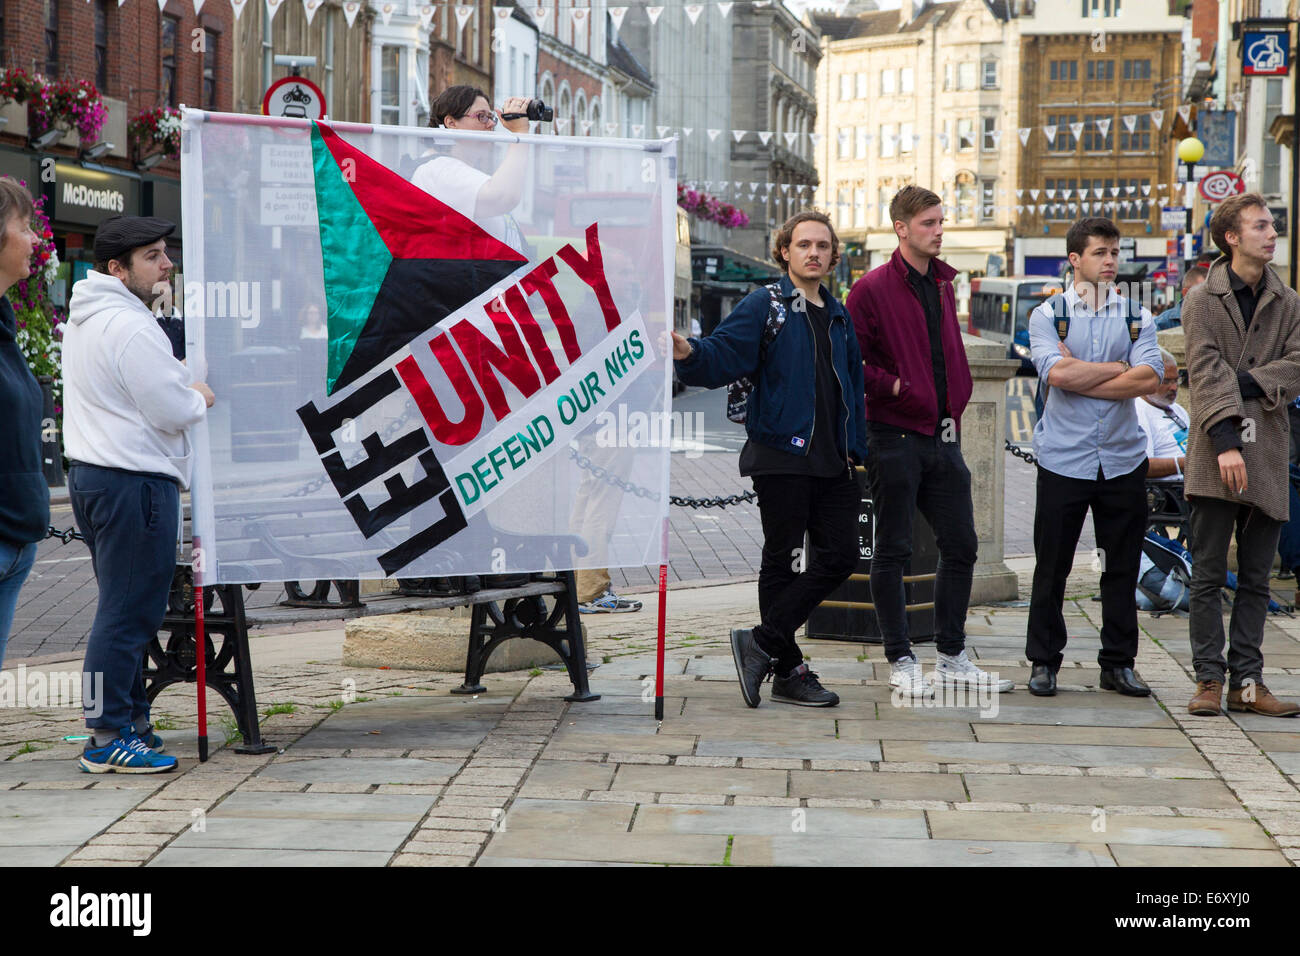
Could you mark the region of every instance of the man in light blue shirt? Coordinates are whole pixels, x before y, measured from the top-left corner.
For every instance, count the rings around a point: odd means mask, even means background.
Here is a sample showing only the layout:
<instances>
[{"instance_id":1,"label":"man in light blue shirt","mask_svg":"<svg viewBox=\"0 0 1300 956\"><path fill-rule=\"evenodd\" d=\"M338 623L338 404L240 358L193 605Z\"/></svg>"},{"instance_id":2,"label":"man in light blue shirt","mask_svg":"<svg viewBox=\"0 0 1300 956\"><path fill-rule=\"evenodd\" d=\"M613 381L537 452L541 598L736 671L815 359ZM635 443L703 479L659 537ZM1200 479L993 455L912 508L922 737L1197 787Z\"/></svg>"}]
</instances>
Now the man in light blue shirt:
<instances>
[{"instance_id":1,"label":"man in light blue shirt","mask_svg":"<svg viewBox=\"0 0 1300 956\"><path fill-rule=\"evenodd\" d=\"M1146 444L1132 399L1150 392L1162 381L1163 364L1151 315L1118 294L1113 285L1118 265L1119 231L1109 219L1091 218L1074 223L1065 240L1074 278L1064 293L1035 310L1029 321L1031 356L1048 396L1034 435L1038 469L1034 536L1036 559L1025 652L1033 667L1028 689L1037 696L1053 696L1067 638L1062 610L1065 588L1085 515L1091 509L1101 565L1102 627L1099 657L1101 687L1132 696L1147 696L1150 690L1133 672L1138 636L1135 590L1146 517Z\"/></svg>"}]
</instances>

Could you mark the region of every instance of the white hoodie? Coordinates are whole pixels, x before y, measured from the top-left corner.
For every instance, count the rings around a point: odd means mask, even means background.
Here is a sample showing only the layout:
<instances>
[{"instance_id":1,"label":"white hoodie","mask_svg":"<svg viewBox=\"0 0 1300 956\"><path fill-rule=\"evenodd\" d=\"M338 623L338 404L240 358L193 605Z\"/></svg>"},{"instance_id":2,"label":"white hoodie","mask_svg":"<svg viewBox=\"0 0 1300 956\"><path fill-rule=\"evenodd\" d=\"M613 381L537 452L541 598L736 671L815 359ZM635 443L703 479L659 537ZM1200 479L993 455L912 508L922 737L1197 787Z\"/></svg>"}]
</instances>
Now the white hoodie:
<instances>
[{"instance_id":1,"label":"white hoodie","mask_svg":"<svg viewBox=\"0 0 1300 956\"><path fill-rule=\"evenodd\" d=\"M173 357L169 341L148 308L117 277L93 271L73 286L62 346L65 450L69 460L100 466L170 476L188 488L192 452L186 429L203 418L207 407L201 394L189 387L191 371Z\"/></svg>"}]
</instances>

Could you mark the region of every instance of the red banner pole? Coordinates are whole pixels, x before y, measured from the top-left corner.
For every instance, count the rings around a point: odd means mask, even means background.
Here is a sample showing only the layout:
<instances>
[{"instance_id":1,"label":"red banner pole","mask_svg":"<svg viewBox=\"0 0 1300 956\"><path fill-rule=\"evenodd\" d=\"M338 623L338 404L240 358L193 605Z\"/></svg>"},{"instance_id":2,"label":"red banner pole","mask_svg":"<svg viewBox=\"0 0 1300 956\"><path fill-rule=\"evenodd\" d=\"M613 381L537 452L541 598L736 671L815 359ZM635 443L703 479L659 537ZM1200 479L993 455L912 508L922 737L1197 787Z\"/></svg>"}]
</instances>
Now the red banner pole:
<instances>
[{"instance_id":1,"label":"red banner pole","mask_svg":"<svg viewBox=\"0 0 1300 956\"><path fill-rule=\"evenodd\" d=\"M668 519L664 518L662 560L659 570L657 641L655 718L660 724L664 718L664 692L666 597Z\"/></svg>"},{"instance_id":2,"label":"red banner pole","mask_svg":"<svg viewBox=\"0 0 1300 956\"><path fill-rule=\"evenodd\" d=\"M206 643L204 621L204 605L202 579L202 553L199 541L196 537L193 544L194 559L192 565L194 580L196 668L198 730L198 751L200 763L208 760L208 745L206 699Z\"/></svg>"}]
</instances>

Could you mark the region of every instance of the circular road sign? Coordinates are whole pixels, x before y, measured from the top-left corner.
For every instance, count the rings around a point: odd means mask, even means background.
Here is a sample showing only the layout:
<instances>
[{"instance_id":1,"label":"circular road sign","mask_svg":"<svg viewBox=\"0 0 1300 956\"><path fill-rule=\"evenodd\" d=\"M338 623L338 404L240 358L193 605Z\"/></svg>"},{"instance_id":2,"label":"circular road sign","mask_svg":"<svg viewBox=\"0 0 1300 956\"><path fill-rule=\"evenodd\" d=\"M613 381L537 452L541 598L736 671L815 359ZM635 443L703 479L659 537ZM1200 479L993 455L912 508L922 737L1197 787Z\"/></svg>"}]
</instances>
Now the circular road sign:
<instances>
[{"instance_id":1,"label":"circular road sign","mask_svg":"<svg viewBox=\"0 0 1300 956\"><path fill-rule=\"evenodd\" d=\"M326 104L324 94L314 83L300 76L288 76L275 81L268 88L262 101L262 111L264 115L312 120L321 120L326 114Z\"/></svg>"}]
</instances>

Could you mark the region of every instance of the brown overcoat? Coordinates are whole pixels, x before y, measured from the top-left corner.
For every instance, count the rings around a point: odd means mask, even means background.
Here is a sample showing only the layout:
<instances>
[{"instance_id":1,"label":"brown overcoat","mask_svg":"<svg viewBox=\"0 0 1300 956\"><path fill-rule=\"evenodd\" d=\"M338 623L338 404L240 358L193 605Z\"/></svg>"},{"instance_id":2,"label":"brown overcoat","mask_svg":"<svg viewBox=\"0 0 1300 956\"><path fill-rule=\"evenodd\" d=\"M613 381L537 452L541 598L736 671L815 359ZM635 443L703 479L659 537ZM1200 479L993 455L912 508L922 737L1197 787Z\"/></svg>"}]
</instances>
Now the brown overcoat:
<instances>
[{"instance_id":1,"label":"brown overcoat","mask_svg":"<svg viewBox=\"0 0 1300 956\"><path fill-rule=\"evenodd\" d=\"M1206 281L1187 293L1182 315L1191 398L1191 422L1185 472L1185 493L1249 504L1277 521L1289 519L1288 481L1289 425L1287 406L1300 392L1300 295L1285 285L1270 266L1264 267L1264 284L1249 333L1229 281L1227 257L1222 256L1212 264ZM1235 415L1243 420L1243 456L1247 473L1247 489L1240 496L1229 490L1220 478L1218 458L1207 430L1218 422ZM1249 371L1266 395L1261 399L1242 399L1236 373Z\"/></svg>"}]
</instances>

